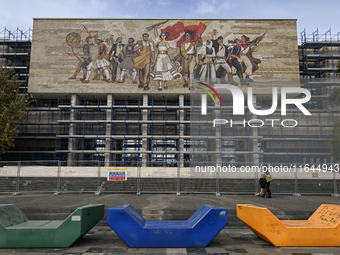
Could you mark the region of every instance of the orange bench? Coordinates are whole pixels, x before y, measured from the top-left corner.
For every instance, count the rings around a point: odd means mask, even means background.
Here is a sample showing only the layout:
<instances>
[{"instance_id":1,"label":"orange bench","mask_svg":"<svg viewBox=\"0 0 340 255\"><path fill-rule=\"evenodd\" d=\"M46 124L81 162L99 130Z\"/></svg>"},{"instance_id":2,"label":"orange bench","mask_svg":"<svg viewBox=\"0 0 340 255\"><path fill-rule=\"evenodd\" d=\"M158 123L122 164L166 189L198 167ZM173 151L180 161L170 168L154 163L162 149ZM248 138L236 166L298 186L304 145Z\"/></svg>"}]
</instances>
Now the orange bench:
<instances>
[{"instance_id":1,"label":"orange bench","mask_svg":"<svg viewBox=\"0 0 340 255\"><path fill-rule=\"evenodd\" d=\"M275 246L340 246L340 205L326 204L322 204L313 214L308 220L280 220L266 208L256 206L249 204L237 204L237 217L242 221L259 237Z\"/></svg>"}]
</instances>

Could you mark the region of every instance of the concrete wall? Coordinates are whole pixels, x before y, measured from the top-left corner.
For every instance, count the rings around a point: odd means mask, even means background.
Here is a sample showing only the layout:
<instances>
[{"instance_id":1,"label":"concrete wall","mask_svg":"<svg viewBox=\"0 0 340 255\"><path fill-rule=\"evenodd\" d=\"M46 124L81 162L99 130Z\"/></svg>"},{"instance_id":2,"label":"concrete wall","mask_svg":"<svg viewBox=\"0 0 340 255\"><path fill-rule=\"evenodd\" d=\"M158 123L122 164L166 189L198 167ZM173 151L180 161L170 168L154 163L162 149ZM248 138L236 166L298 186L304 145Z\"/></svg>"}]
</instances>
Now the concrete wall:
<instances>
[{"instance_id":1,"label":"concrete wall","mask_svg":"<svg viewBox=\"0 0 340 255\"><path fill-rule=\"evenodd\" d=\"M20 177L57 177L58 167L32 166L28 167L24 166L20 168ZM177 174L178 168L173 168L169 167L165 168L159 167L160 168L152 167L142 167L140 170L140 174L141 178L177 178ZM89 177L98 178L98 167L61 167L61 177L72 177L76 178ZM260 174L244 168L234 168L235 172L229 171L219 173L217 178L226 179L256 179ZM313 172L311 167L310 169L298 168L297 171L297 179L308 179L312 180L321 179L333 179L333 172L329 171L325 172L316 170ZM205 173L202 167L200 172L194 170L190 171L190 168L180 168L180 178L215 178L217 177L216 173ZM138 175L138 171L137 167L100 167L100 178L106 178L108 169L126 169L128 174L128 178L136 178ZM275 169L272 173L273 179L295 179L294 168L289 169ZM17 166L5 166L0 168L0 177L17 177ZM340 174L335 175L338 180L340 179Z\"/></svg>"}]
</instances>

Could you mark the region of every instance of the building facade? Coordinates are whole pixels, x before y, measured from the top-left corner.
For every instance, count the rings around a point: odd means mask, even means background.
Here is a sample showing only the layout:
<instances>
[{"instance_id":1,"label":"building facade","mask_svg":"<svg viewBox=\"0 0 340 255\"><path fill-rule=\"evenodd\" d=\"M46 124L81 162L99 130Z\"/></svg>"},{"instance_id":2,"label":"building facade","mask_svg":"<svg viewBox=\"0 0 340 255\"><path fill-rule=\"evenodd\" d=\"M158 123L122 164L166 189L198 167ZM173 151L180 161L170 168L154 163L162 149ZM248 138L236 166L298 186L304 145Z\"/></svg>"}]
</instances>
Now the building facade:
<instances>
[{"instance_id":1,"label":"building facade","mask_svg":"<svg viewBox=\"0 0 340 255\"><path fill-rule=\"evenodd\" d=\"M332 163L328 141L331 135L333 123L339 120L339 109L329 104L326 99L333 87L339 86L340 82L334 72L340 57L340 47L339 34L333 35L330 31L321 35L317 31L310 36L304 30L298 44L295 20L171 20L159 25L164 20L87 20L35 19L32 40L31 31L23 32L19 30L14 33L5 29L0 36L0 64L19 75L19 82L23 81L20 91L33 95L30 112L20 124L20 133L11 149L1 159L5 161L58 161L67 166L93 166L99 163L104 166L145 167L171 167L186 168L192 166L192 162L206 163L211 162L237 166L246 165ZM297 107L289 106L286 115L282 116L279 99L277 110L268 116L255 115L246 106L243 116L234 116L230 93L221 93L221 104L216 103L208 97L208 115L201 115L201 82L213 87L217 84L230 84L232 80L246 96L250 86L254 89L252 98L255 108L259 110L269 109L273 104L272 87L301 87L311 92L311 99L303 105L313 116L306 116ZM160 64L159 56L167 54L172 61L182 54L180 78L167 80L168 90L164 86L164 78L159 81L151 76L148 91L139 83L144 69L132 68L121 65L140 44L146 49L154 65ZM205 59L216 61L214 75L203 77L204 70L211 68L210 62L200 63L198 54L203 47L208 48L202 55L214 52L212 56L205 55ZM191 71L190 62L187 69L183 59L186 42L193 45L189 50L196 60L196 69ZM212 130L212 121L217 118L231 120L238 124L221 126ZM166 53L160 50L161 40L155 33L171 32L163 46L167 48ZM296 121L298 125L292 128L281 124L287 119ZM153 46L143 44L143 33L148 33ZM120 43L125 45L115 57L111 50ZM223 46L208 47L218 41L219 35L224 39ZM128 38L133 38L132 51L128 52ZM227 53L223 56L217 54L224 46ZM169 42L180 37L172 49ZM191 37L187 42L182 32L189 33ZM156 67L151 67L150 72L157 72ZM114 70L118 79L114 83ZM251 121L259 122L255 128ZM251 57L246 58L248 52L252 52ZM297 99L302 95L294 95Z\"/></svg>"}]
</instances>

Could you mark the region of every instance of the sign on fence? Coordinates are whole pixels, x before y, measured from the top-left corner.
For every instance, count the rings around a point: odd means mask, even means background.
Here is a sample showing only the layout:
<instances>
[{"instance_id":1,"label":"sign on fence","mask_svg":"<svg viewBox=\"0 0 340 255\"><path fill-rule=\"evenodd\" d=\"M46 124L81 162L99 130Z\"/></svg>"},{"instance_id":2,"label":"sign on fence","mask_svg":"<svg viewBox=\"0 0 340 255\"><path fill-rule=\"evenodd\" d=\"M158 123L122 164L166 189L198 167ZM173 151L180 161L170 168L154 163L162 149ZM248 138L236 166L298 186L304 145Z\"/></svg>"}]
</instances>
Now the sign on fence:
<instances>
[{"instance_id":1,"label":"sign on fence","mask_svg":"<svg viewBox=\"0 0 340 255\"><path fill-rule=\"evenodd\" d=\"M127 168L123 168L117 169L119 168L112 169L114 168L108 168L107 177L107 181L126 181L127 179Z\"/></svg>"}]
</instances>

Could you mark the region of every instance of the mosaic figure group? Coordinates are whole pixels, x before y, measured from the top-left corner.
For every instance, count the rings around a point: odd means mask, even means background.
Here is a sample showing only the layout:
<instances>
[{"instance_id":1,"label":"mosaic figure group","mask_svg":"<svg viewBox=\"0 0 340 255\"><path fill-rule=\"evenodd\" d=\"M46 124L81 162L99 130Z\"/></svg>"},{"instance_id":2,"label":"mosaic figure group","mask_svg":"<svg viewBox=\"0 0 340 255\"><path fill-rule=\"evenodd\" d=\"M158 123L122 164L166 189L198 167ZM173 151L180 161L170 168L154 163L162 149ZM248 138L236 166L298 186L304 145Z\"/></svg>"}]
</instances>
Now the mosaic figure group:
<instances>
[{"instance_id":1,"label":"mosaic figure group","mask_svg":"<svg viewBox=\"0 0 340 255\"><path fill-rule=\"evenodd\" d=\"M234 85L238 85L233 78L233 74L236 73L239 78L241 85L249 85L249 82L254 81L249 77L258 69L258 65L261 61L253 57L252 54L258 44L264 37L266 33L250 42L248 37L242 34L241 41L237 36L234 40L230 40L226 43L222 42L224 37L220 36L216 39L217 30L213 30L213 39L206 41L205 45L202 46L197 54L199 62L198 65L201 66L199 73L200 81L204 82L215 83L217 80L217 73L219 72L226 73L228 80L224 82ZM221 79L224 79L225 75L220 75ZM246 76L244 80L243 72Z\"/></svg>"},{"instance_id":2,"label":"mosaic figure group","mask_svg":"<svg viewBox=\"0 0 340 255\"><path fill-rule=\"evenodd\" d=\"M113 35L103 40L97 34L87 36L84 43L69 44L74 52L74 48L83 48L83 56L78 56L79 52L74 54L78 59L79 63L74 73L69 79L75 79L82 69L83 77L79 80L84 83L89 83L89 79L115 83L123 83L127 80L135 84L139 83L138 88L149 91L150 78L158 82L158 90L168 89L168 81L183 78L184 82L183 87L192 89L195 77L201 81L213 84L217 83L217 78L221 78L221 83L229 83L233 85L239 85L233 80L233 75L238 75L241 85L248 85L253 80L249 77L258 69L258 64L262 62L251 55L267 32L251 41L246 35L242 35L241 39L237 38L224 43L223 36L217 36L217 30L213 30L213 38L202 43L201 33L197 31L180 31L169 40L170 32L164 32L158 33L158 25L153 25L153 35L146 33L142 34L142 39L135 42L135 38L128 38L128 44L123 44L123 37L117 37L115 41ZM171 60L169 54L170 50L180 48L180 53Z\"/></svg>"}]
</instances>

